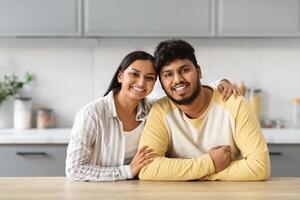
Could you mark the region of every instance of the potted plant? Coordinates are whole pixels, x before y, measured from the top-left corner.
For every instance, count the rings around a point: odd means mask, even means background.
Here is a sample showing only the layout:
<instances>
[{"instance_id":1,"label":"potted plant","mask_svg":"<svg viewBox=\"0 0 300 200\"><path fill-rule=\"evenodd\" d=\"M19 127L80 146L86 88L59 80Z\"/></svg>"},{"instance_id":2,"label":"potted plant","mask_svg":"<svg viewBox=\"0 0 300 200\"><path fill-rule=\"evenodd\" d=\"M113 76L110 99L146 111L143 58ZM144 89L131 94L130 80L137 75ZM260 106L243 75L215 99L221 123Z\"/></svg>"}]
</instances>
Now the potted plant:
<instances>
[{"instance_id":1,"label":"potted plant","mask_svg":"<svg viewBox=\"0 0 300 200\"><path fill-rule=\"evenodd\" d=\"M27 72L22 80L17 76L15 74L9 75L5 75L0 81L0 128L7 128L8 125L9 127L12 121L12 111L8 111L8 113L7 114L7 109L5 107L4 102L10 97L17 95L24 86L25 85L31 82L33 78L31 74Z\"/></svg>"}]
</instances>

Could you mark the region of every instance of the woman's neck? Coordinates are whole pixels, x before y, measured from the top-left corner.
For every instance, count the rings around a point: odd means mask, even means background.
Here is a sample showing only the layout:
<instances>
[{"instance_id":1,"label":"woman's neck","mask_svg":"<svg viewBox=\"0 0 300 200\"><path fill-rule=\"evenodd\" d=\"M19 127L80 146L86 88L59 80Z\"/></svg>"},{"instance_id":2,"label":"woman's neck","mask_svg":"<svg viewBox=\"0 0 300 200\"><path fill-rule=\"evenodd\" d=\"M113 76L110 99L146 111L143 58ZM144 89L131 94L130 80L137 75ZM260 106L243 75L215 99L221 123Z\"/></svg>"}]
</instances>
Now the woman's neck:
<instances>
[{"instance_id":1,"label":"woman's neck","mask_svg":"<svg viewBox=\"0 0 300 200\"><path fill-rule=\"evenodd\" d=\"M114 95L114 99L116 107L117 113L122 112L122 113L131 114L129 115L134 114L135 117L137 106L138 106L140 101L130 98L120 91L115 94Z\"/></svg>"},{"instance_id":2,"label":"woman's neck","mask_svg":"<svg viewBox=\"0 0 300 200\"><path fill-rule=\"evenodd\" d=\"M124 132L125 131L130 131L136 128L140 123L140 121L136 121L136 118L137 108L140 101L139 100L135 100L126 96L120 91L114 95L114 98L116 109L117 114L120 121L122 122Z\"/></svg>"}]
</instances>

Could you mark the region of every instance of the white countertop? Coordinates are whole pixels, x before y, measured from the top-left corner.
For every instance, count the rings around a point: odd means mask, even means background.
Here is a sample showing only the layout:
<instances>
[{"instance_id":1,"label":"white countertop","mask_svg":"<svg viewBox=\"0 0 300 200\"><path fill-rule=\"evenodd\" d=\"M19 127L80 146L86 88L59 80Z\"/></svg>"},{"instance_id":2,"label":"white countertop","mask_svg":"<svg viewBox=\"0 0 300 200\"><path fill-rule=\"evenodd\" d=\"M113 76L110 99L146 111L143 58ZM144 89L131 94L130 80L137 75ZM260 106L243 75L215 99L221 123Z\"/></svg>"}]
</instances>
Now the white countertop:
<instances>
[{"instance_id":1,"label":"white countertop","mask_svg":"<svg viewBox=\"0 0 300 200\"><path fill-rule=\"evenodd\" d=\"M69 128L54 128L52 129L30 129L24 130L4 129L0 129L0 144L66 144L70 141L69 140L71 129Z\"/></svg>"},{"instance_id":2,"label":"white countertop","mask_svg":"<svg viewBox=\"0 0 300 200\"><path fill-rule=\"evenodd\" d=\"M300 129L262 129L267 143L270 144L300 144Z\"/></svg>"},{"instance_id":3,"label":"white countertop","mask_svg":"<svg viewBox=\"0 0 300 200\"><path fill-rule=\"evenodd\" d=\"M24 130L4 129L0 129L0 144L68 144L71 131L71 128L55 128L53 129L32 129ZM266 139L267 144L300 144L300 129L262 129Z\"/></svg>"}]
</instances>

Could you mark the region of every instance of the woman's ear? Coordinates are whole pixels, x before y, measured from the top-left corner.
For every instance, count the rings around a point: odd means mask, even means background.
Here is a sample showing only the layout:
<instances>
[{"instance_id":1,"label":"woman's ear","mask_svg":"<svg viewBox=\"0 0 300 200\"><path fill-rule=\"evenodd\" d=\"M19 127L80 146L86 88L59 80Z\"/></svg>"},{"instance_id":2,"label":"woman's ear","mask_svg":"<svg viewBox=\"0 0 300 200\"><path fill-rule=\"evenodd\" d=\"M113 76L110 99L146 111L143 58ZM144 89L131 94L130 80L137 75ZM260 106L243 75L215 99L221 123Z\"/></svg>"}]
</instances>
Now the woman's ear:
<instances>
[{"instance_id":1,"label":"woman's ear","mask_svg":"<svg viewBox=\"0 0 300 200\"><path fill-rule=\"evenodd\" d=\"M118 82L121 83L123 78L123 73L124 72L120 71L118 73Z\"/></svg>"},{"instance_id":2,"label":"woman's ear","mask_svg":"<svg viewBox=\"0 0 300 200\"><path fill-rule=\"evenodd\" d=\"M202 79L202 75L200 65L198 63L196 68L199 74L199 79Z\"/></svg>"}]
</instances>

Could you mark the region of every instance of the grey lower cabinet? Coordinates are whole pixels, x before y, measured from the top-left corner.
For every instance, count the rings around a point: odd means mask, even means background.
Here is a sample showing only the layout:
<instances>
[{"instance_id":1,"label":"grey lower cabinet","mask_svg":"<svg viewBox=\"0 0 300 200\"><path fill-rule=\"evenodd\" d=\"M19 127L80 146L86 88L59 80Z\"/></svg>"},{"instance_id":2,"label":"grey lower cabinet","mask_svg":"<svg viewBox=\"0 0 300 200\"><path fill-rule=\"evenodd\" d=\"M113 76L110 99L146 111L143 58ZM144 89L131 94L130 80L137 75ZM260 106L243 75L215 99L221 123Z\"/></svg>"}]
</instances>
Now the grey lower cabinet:
<instances>
[{"instance_id":1,"label":"grey lower cabinet","mask_svg":"<svg viewBox=\"0 0 300 200\"><path fill-rule=\"evenodd\" d=\"M81 17L82 1L80 0L0 0L0 36L70 36L80 36L82 31Z\"/></svg>"},{"instance_id":2,"label":"grey lower cabinet","mask_svg":"<svg viewBox=\"0 0 300 200\"><path fill-rule=\"evenodd\" d=\"M215 0L125 0L83 0L84 14L83 32L84 36L114 36L143 37L148 36L152 37L193 36L213 36L214 28Z\"/></svg>"},{"instance_id":3,"label":"grey lower cabinet","mask_svg":"<svg viewBox=\"0 0 300 200\"><path fill-rule=\"evenodd\" d=\"M21 145L17 144L0 144L0 158L1 162L0 169L0 177L25 176L65 176L65 162L67 146L66 144L49 144L45 145L39 144L34 144L30 145L24 144Z\"/></svg>"},{"instance_id":4,"label":"grey lower cabinet","mask_svg":"<svg viewBox=\"0 0 300 200\"><path fill-rule=\"evenodd\" d=\"M268 145L270 154L271 162L271 176L282 176L280 177L286 176L290 177L291 176L300 176L300 144L270 144Z\"/></svg>"},{"instance_id":5,"label":"grey lower cabinet","mask_svg":"<svg viewBox=\"0 0 300 200\"><path fill-rule=\"evenodd\" d=\"M227 37L248 36L252 37L261 36L300 36L299 22L300 18L299 14L300 4L299 0L226 0L217 0L217 25L216 36L229 36Z\"/></svg>"}]
</instances>

